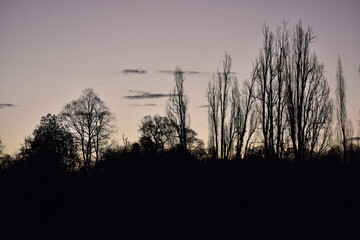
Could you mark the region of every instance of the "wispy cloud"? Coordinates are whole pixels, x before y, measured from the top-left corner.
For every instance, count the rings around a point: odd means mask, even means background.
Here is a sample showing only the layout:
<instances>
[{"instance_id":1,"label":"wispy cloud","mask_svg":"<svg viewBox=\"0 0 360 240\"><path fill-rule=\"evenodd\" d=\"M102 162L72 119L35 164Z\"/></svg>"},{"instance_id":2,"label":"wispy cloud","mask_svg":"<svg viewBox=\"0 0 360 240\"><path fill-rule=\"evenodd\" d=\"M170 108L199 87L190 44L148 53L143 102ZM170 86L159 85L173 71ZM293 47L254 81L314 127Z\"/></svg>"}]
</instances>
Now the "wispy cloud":
<instances>
[{"instance_id":1,"label":"wispy cloud","mask_svg":"<svg viewBox=\"0 0 360 240\"><path fill-rule=\"evenodd\" d=\"M193 71L185 71L185 74L192 75L205 74L203 72Z\"/></svg>"},{"instance_id":2,"label":"wispy cloud","mask_svg":"<svg viewBox=\"0 0 360 240\"><path fill-rule=\"evenodd\" d=\"M171 74L173 74L173 71L171 70L160 70L156 72L160 73Z\"/></svg>"},{"instance_id":3,"label":"wispy cloud","mask_svg":"<svg viewBox=\"0 0 360 240\"><path fill-rule=\"evenodd\" d=\"M204 72L194 71L184 71L183 70L184 74L189 75L195 75L204 74L208 74ZM158 72L159 73L172 74L175 72L171 70L160 70L156 72Z\"/></svg>"},{"instance_id":4,"label":"wispy cloud","mask_svg":"<svg viewBox=\"0 0 360 240\"><path fill-rule=\"evenodd\" d=\"M146 72L145 70L141 69L125 69L121 71L121 73L126 74L145 74Z\"/></svg>"},{"instance_id":5,"label":"wispy cloud","mask_svg":"<svg viewBox=\"0 0 360 240\"><path fill-rule=\"evenodd\" d=\"M140 107L155 107L158 105L156 104L150 103L148 104L132 104L129 106Z\"/></svg>"},{"instance_id":6,"label":"wispy cloud","mask_svg":"<svg viewBox=\"0 0 360 240\"><path fill-rule=\"evenodd\" d=\"M170 95L171 94L154 93L147 92L145 91L141 91L129 90L129 92L134 93L136 94L134 95L132 95L124 96L124 98L132 100L141 99L151 99L160 98L169 97Z\"/></svg>"},{"instance_id":7,"label":"wispy cloud","mask_svg":"<svg viewBox=\"0 0 360 240\"><path fill-rule=\"evenodd\" d=\"M234 75L238 75L240 73L236 72L230 72L230 74ZM222 75L224 74L224 73L220 71L213 74L218 74L218 73Z\"/></svg>"},{"instance_id":8,"label":"wispy cloud","mask_svg":"<svg viewBox=\"0 0 360 240\"><path fill-rule=\"evenodd\" d=\"M6 103L0 103L0 109L7 107L18 107L18 105Z\"/></svg>"}]
</instances>

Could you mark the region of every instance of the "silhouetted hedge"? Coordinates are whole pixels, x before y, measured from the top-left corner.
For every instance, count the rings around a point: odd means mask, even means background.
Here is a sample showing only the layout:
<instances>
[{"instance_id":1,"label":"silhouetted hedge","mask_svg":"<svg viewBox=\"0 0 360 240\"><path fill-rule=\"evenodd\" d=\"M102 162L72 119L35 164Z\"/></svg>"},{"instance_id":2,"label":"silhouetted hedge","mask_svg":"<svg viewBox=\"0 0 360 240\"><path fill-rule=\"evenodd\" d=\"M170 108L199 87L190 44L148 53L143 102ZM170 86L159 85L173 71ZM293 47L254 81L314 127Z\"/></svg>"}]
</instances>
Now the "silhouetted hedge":
<instances>
[{"instance_id":1,"label":"silhouetted hedge","mask_svg":"<svg viewBox=\"0 0 360 240\"><path fill-rule=\"evenodd\" d=\"M348 163L341 163L338 159L327 157L298 164L285 160L266 161L259 158L245 161L211 160L199 161L191 155L175 151L169 151L162 154L136 151L124 151L120 149L105 153L102 160L89 171L57 172L54 178L43 173L47 169L40 169L20 161L15 162L0 172L0 225L2 229L14 230L16 234L30 231L49 232L54 235L59 234L86 234L91 237L115 234L117 236L149 237L153 236L169 238L226 238L231 236L256 238L325 239L339 238L347 239L359 233L358 229L360 217L360 163L355 161Z\"/></svg>"}]
</instances>

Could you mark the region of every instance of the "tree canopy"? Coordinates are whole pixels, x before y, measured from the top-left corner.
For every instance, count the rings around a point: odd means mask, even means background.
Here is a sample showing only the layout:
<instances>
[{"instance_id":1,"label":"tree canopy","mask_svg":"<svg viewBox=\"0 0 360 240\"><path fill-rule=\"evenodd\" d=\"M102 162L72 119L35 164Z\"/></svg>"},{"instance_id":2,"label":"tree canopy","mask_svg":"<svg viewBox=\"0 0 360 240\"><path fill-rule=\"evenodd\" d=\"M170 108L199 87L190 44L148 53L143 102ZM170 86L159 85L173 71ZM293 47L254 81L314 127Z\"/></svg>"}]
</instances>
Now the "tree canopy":
<instances>
[{"instance_id":1,"label":"tree canopy","mask_svg":"<svg viewBox=\"0 0 360 240\"><path fill-rule=\"evenodd\" d=\"M31 136L25 139L25 143L20 151L20 155L23 159L31 161L38 161L39 164L48 166L51 169L59 167L74 170L77 166L77 152L75 142L73 136L64 126L62 120L58 116L51 114L41 117L40 123L33 132Z\"/></svg>"}]
</instances>

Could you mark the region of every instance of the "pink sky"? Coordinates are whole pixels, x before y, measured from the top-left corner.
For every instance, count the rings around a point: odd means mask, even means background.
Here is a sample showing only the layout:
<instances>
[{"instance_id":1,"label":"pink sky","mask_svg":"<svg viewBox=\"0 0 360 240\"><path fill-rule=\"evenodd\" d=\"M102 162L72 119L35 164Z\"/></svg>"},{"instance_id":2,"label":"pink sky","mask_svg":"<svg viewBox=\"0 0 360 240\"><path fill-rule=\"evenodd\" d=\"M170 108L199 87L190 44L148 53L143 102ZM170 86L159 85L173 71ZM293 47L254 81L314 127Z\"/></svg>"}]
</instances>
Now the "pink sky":
<instances>
[{"instance_id":1,"label":"pink sky","mask_svg":"<svg viewBox=\"0 0 360 240\"><path fill-rule=\"evenodd\" d=\"M185 71L196 71L202 74L187 75L185 85L190 101L191 126L206 143L207 140L207 109L198 107L206 103L206 85L212 73L219 69L225 50L232 56L234 71L238 73L238 79L242 81L249 77L252 64L261 46L262 38L261 31L262 25L266 20L273 29L285 19L289 20L290 28L302 18L304 25L310 25L318 37L312 48L325 65L326 75L331 88L335 90L335 82L337 54L341 55L347 90L348 111L357 134L360 105L360 81L358 69L360 64L360 1L352 0L339 1L325 0L299 1L232 1L228 0L220 1L110 1L78 0L66 1L0 0L0 104L12 104L17 106L0 105L0 136L6 148L6 152L12 154L18 150L25 137L31 134L43 115L50 113L58 114L65 104L79 97L83 89L93 87L117 117L117 132L114 137L121 141L123 135L133 142L138 139L138 125L142 117L148 114L164 114L166 98L133 100L124 97L135 93L128 90L166 94L173 88L173 80L172 75L158 71L169 71L180 65ZM123 74L124 69L142 69L147 72L142 74L131 73Z\"/></svg>"}]
</instances>

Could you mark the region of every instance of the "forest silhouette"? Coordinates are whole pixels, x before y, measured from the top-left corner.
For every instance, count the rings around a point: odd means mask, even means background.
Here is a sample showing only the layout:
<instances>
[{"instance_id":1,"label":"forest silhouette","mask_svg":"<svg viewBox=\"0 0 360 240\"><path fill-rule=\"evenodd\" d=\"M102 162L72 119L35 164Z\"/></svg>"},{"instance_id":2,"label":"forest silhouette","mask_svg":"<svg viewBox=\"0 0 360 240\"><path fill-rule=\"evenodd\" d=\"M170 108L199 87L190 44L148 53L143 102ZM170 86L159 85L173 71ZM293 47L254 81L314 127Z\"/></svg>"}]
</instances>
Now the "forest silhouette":
<instances>
[{"instance_id":1,"label":"forest silhouette","mask_svg":"<svg viewBox=\"0 0 360 240\"><path fill-rule=\"evenodd\" d=\"M0 229L14 237L20 236L69 237L107 238L113 237L187 239L211 238L222 239L234 238L257 239L356 239L360 236L360 146L354 140L352 126L346 112L346 88L340 58L338 58L336 100L332 100L322 64L309 47L316 37L310 27L304 28L300 21L291 32L285 23L273 32L266 23L263 29L264 42L251 70L251 78L240 85L232 69L232 58L226 53L220 70L213 75L207 86L209 137L207 148L190 126L190 116L188 110L188 99L183 84L186 77L180 66L173 71L175 85L168 97L164 115L144 116L139 125L140 140L131 143L123 136L123 144L112 144L111 139L115 132L114 115L93 89L85 89L80 97L64 105L62 112L57 115L50 114L43 116L31 136L26 138L18 154L13 157L2 153L2 142L0 142Z\"/></svg>"}]
</instances>

